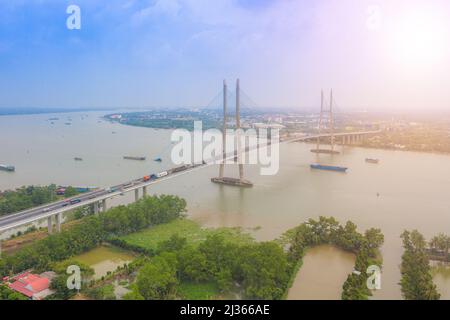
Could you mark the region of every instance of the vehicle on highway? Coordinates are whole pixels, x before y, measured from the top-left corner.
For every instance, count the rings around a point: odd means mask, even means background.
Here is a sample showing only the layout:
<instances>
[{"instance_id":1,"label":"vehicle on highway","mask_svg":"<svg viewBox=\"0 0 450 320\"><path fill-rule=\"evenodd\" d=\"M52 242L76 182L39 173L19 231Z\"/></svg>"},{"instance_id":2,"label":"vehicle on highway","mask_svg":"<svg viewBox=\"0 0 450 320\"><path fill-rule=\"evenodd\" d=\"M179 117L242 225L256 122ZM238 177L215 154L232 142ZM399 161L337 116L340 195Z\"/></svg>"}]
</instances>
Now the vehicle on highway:
<instances>
[{"instance_id":1,"label":"vehicle on highway","mask_svg":"<svg viewBox=\"0 0 450 320\"><path fill-rule=\"evenodd\" d=\"M44 208L43 211L45 213L50 211L52 209L50 208Z\"/></svg>"},{"instance_id":2,"label":"vehicle on highway","mask_svg":"<svg viewBox=\"0 0 450 320\"><path fill-rule=\"evenodd\" d=\"M110 187L105 189L108 193L112 193L117 191L119 189L116 187Z\"/></svg>"},{"instance_id":3,"label":"vehicle on highway","mask_svg":"<svg viewBox=\"0 0 450 320\"><path fill-rule=\"evenodd\" d=\"M157 178L160 178L168 175L168 172L166 171L162 171L164 172L161 172L157 174L156 175Z\"/></svg>"},{"instance_id":4,"label":"vehicle on highway","mask_svg":"<svg viewBox=\"0 0 450 320\"><path fill-rule=\"evenodd\" d=\"M145 182L150 180L151 179L150 175L145 175L147 176L144 176L142 180Z\"/></svg>"},{"instance_id":5,"label":"vehicle on highway","mask_svg":"<svg viewBox=\"0 0 450 320\"><path fill-rule=\"evenodd\" d=\"M70 200L70 202L71 205L78 203L82 202L81 201L80 199L74 199Z\"/></svg>"}]
</instances>

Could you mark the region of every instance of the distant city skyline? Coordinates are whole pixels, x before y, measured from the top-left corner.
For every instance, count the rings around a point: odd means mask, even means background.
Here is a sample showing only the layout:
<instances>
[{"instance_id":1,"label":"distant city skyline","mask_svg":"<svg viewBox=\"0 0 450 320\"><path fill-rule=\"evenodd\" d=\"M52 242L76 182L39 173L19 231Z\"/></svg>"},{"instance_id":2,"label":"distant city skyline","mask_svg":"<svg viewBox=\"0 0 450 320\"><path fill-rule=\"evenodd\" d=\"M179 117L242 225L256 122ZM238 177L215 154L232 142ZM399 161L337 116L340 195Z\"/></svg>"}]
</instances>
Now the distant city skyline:
<instances>
[{"instance_id":1,"label":"distant city skyline","mask_svg":"<svg viewBox=\"0 0 450 320\"><path fill-rule=\"evenodd\" d=\"M62 109L87 108L204 107L220 90L223 79L227 79L232 87L236 78L240 78L243 89L260 107L311 108L320 104L320 90L334 90L337 103L341 109L356 110L405 112L410 111L450 110L450 92L446 85L450 80L450 3L445 0L319 0L315 1L287 0L160 0L145 1L125 0L96 1L82 0L67 1L46 0L3 0L0 4L0 109L29 108L55 108ZM81 30L69 30L66 25L68 5L77 5L81 10Z\"/></svg>"}]
</instances>

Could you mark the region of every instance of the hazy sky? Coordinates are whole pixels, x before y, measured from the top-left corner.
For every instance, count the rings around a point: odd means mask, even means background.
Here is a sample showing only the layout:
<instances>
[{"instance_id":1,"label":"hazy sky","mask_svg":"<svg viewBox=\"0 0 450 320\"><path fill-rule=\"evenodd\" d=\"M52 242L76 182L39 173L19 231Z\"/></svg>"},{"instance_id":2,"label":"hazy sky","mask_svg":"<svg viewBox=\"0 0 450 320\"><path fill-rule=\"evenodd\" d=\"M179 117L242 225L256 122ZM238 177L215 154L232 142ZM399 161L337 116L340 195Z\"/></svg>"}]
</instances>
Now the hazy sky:
<instances>
[{"instance_id":1,"label":"hazy sky","mask_svg":"<svg viewBox=\"0 0 450 320\"><path fill-rule=\"evenodd\" d=\"M336 100L340 108L355 108L403 110L450 109L450 1L444 0L165 0L0 0L0 107L133 107L156 106L201 106L206 104L219 92L224 77L231 85L238 76L244 90L259 106L302 107L318 106L320 99L320 89L334 88ZM69 30L66 26L68 4L77 4L81 9L81 30Z\"/></svg>"}]
</instances>

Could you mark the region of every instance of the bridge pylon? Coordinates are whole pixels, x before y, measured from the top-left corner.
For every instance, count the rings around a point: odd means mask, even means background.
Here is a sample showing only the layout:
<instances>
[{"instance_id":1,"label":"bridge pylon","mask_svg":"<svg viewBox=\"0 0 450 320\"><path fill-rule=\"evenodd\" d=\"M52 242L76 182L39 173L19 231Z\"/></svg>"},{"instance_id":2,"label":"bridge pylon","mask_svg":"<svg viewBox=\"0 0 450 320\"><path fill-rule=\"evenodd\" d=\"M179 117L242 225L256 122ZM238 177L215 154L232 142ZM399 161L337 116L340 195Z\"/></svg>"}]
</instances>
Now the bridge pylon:
<instances>
[{"instance_id":1,"label":"bridge pylon","mask_svg":"<svg viewBox=\"0 0 450 320\"><path fill-rule=\"evenodd\" d=\"M223 134L222 153L222 160L220 164L219 171L219 177L212 178L211 181L215 183L234 186L243 187L251 187L254 185L249 181L244 178L244 167L242 161L242 152L240 134L240 86L239 79L237 79L236 86L236 144L235 159L238 163L239 169L239 178L224 177L224 167L227 156L226 152L227 124L227 85L224 79L223 86L223 129L222 136Z\"/></svg>"},{"instance_id":2,"label":"bridge pylon","mask_svg":"<svg viewBox=\"0 0 450 320\"><path fill-rule=\"evenodd\" d=\"M331 89L330 96L329 107L326 109L324 105L324 94L322 89L321 94L321 106L319 119L318 130L318 136L316 142L316 148L311 150L311 152L321 154L339 154L339 152L335 150L334 122L333 107L333 92ZM320 136L326 129L330 134L330 141L331 149L324 149L320 147L321 141Z\"/></svg>"}]
</instances>

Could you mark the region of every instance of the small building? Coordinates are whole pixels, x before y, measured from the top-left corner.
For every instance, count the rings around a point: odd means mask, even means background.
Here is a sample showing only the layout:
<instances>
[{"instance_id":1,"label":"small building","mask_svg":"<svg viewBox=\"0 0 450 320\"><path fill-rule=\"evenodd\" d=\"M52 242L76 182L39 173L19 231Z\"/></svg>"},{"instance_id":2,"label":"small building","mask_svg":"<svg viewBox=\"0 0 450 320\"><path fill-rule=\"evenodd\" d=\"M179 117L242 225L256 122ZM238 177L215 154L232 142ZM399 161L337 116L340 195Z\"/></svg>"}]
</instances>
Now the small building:
<instances>
[{"instance_id":1,"label":"small building","mask_svg":"<svg viewBox=\"0 0 450 320\"><path fill-rule=\"evenodd\" d=\"M25 272L16 276L11 279L11 283L8 284L9 288L24 295L33 300L41 300L50 295L53 294L53 291L49 289L51 281L55 275L53 272L46 272L40 275L36 275L29 272Z\"/></svg>"}]
</instances>

